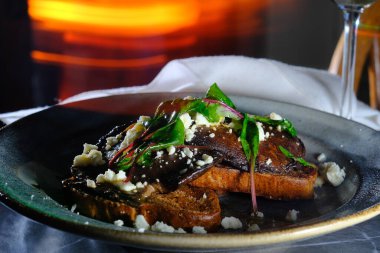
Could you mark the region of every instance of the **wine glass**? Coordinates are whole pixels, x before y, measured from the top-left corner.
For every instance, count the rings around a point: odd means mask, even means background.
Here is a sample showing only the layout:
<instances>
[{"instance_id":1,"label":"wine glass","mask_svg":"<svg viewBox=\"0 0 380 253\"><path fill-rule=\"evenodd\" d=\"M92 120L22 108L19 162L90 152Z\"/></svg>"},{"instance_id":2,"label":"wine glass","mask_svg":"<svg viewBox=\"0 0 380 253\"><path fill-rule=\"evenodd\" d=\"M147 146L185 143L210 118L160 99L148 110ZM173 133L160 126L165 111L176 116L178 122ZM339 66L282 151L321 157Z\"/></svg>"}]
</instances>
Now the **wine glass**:
<instances>
[{"instance_id":1,"label":"wine glass","mask_svg":"<svg viewBox=\"0 0 380 253\"><path fill-rule=\"evenodd\" d=\"M344 46L343 53L342 76L342 81L344 89L341 105L340 112L340 116L350 119L352 118L353 110L353 101L354 87L355 71L356 49L357 31L360 19L360 15L366 7L370 6L370 5L377 0L334 0L338 7L343 11L344 23Z\"/></svg>"}]
</instances>

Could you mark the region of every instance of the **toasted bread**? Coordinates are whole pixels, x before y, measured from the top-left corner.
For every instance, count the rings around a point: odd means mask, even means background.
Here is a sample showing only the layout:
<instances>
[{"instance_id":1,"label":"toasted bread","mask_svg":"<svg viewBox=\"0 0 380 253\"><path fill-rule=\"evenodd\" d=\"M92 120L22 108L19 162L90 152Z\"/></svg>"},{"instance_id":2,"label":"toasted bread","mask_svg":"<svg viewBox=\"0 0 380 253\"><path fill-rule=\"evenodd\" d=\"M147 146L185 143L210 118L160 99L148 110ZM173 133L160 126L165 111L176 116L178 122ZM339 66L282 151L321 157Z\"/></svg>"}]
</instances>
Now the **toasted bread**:
<instances>
[{"instance_id":1,"label":"toasted bread","mask_svg":"<svg viewBox=\"0 0 380 253\"><path fill-rule=\"evenodd\" d=\"M254 173L256 196L263 196L268 198L285 200L292 199L312 199L314 196L314 182L317 176L316 170L311 170L310 173L303 176L298 177L286 175L278 175L267 173ZM237 192L250 193L250 173L227 167L215 166L211 168L204 174L190 183L190 185L197 187L206 187L213 190L231 192Z\"/></svg>"},{"instance_id":2,"label":"toasted bread","mask_svg":"<svg viewBox=\"0 0 380 253\"><path fill-rule=\"evenodd\" d=\"M208 231L212 231L219 227L221 219L221 211L217 194L211 190L184 185L173 191L166 193L160 192L160 187L156 185L151 185L145 188L145 190L136 196L127 196L111 185L103 186L100 190L108 194L95 194L89 187L83 187L84 183L82 179L77 177L72 177L64 181L63 185L65 190L70 193L71 199L76 205L76 210L85 215L93 218L110 222L117 220L122 220L127 224L132 226L138 214L143 215L147 222L152 225L157 221L161 221L171 225L175 228L182 228L189 231L195 226L202 226Z\"/></svg>"}]
</instances>

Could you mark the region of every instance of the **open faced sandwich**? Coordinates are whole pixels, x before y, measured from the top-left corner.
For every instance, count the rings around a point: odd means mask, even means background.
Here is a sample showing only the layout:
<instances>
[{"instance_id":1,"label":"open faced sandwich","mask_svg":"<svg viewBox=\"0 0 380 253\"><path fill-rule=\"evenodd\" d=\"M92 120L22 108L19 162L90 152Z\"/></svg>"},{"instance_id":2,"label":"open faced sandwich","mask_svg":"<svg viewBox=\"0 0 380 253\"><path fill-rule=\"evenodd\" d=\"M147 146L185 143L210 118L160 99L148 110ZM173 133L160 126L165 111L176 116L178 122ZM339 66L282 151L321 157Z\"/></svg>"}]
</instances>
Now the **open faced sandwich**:
<instances>
[{"instance_id":1,"label":"open faced sandwich","mask_svg":"<svg viewBox=\"0 0 380 253\"><path fill-rule=\"evenodd\" d=\"M95 145L85 144L83 154L75 156L70 176L63 181L63 186L76 204L76 208L80 213L94 218L111 222L118 221L123 224L148 227L161 222L181 231L191 231L196 227L209 232L217 230L221 224L221 209L218 197L222 192L240 192L252 197L252 212L257 212L256 196L274 199L313 199L313 188L317 175L316 167L304 160L305 148L291 122L275 113L265 116L260 116L239 112L233 103L214 83L203 98L195 98L189 97L162 102L153 116L142 116L134 123L116 127Z\"/></svg>"}]
</instances>

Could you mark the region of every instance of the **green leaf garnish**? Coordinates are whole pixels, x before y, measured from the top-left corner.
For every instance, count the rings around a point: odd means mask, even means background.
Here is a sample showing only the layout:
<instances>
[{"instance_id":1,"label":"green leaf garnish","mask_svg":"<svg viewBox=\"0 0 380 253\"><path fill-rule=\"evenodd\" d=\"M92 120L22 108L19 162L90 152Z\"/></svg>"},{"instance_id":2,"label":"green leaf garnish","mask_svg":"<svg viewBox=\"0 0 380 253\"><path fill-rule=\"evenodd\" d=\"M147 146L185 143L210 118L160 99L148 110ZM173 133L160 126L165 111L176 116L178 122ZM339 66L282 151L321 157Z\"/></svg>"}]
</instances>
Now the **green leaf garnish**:
<instances>
[{"instance_id":1,"label":"green leaf garnish","mask_svg":"<svg viewBox=\"0 0 380 253\"><path fill-rule=\"evenodd\" d=\"M297 132L293 125L290 121L286 119L278 120L273 120L269 118L264 116L252 115L251 115L255 120L266 124L268 125L278 127L276 126L281 126L282 130L286 131L288 133L293 137L297 136Z\"/></svg>"},{"instance_id":2,"label":"green leaf garnish","mask_svg":"<svg viewBox=\"0 0 380 253\"><path fill-rule=\"evenodd\" d=\"M222 102L230 107L234 109L236 109L236 107L230 98L224 94L222 90L220 89L216 83L212 84L207 92L206 97L207 98L217 100Z\"/></svg>"},{"instance_id":3,"label":"green leaf garnish","mask_svg":"<svg viewBox=\"0 0 380 253\"><path fill-rule=\"evenodd\" d=\"M315 168L317 167L313 164L308 162L302 158L300 157L296 157L288 150L282 146L280 146L282 145L278 146L279 150L288 158L293 160L299 163L304 166L309 167Z\"/></svg>"},{"instance_id":4,"label":"green leaf garnish","mask_svg":"<svg viewBox=\"0 0 380 253\"><path fill-rule=\"evenodd\" d=\"M252 203L253 211L256 212L258 208L257 207L254 179L254 175L256 160L258 154L259 148L259 131L255 119L251 117L247 114L244 114L243 122L240 136L240 140L242 145L243 150L250 164L251 191Z\"/></svg>"},{"instance_id":5,"label":"green leaf garnish","mask_svg":"<svg viewBox=\"0 0 380 253\"><path fill-rule=\"evenodd\" d=\"M157 144L154 146L161 146L159 147L164 148L168 147L172 145L180 145L184 144L185 136L185 129L182 120L180 120L178 116L174 121L167 125L159 129L152 134L149 141Z\"/></svg>"}]
</instances>

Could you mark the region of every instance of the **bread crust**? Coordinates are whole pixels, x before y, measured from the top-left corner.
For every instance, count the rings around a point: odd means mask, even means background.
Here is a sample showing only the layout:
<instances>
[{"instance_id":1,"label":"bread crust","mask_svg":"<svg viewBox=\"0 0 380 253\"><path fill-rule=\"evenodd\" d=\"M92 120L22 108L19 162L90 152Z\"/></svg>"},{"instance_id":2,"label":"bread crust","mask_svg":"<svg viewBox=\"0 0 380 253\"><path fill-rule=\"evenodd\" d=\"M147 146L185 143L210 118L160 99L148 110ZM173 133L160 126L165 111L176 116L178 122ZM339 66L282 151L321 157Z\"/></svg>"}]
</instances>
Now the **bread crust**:
<instances>
[{"instance_id":1,"label":"bread crust","mask_svg":"<svg viewBox=\"0 0 380 253\"><path fill-rule=\"evenodd\" d=\"M268 173L261 173L257 172L254 174L256 194L258 196L262 196L273 199L280 199L284 200L293 199L312 199L314 196L314 183L317 176L317 170L309 170L309 173L301 176L303 177L297 177L286 175L279 175ZM190 185L197 187L204 187L218 191L237 192L250 193L250 173L228 167L214 166L201 176L191 182Z\"/></svg>"}]
</instances>

